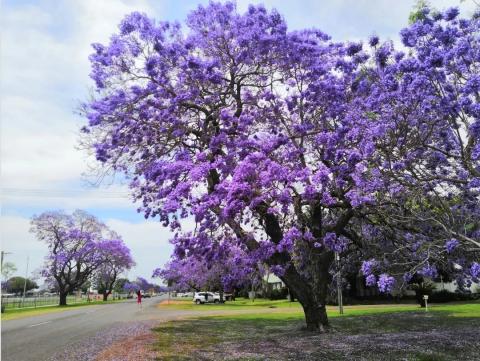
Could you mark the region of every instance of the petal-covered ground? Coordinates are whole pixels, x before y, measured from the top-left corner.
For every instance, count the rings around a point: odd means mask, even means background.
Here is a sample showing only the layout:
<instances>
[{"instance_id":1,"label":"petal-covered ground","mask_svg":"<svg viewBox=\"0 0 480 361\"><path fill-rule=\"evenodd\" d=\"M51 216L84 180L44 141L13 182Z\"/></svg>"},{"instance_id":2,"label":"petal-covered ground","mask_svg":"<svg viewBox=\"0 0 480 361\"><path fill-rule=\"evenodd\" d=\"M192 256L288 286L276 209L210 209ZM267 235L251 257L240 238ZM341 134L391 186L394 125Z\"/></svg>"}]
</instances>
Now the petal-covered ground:
<instances>
[{"instance_id":1,"label":"petal-covered ground","mask_svg":"<svg viewBox=\"0 0 480 361\"><path fill-rule=\"evenodd\" d=\"M137 360L150 360L149 355L151 352L147 349L149 335L152 335L151 329L159 322L156 321L136 321L119 323L109 329L100 331L93 336L88 338L57 353L48 361L79 361L114 360L118 361Z\"/></svg>"},{"instance_id":2,"label":"petal-covered ground","mask_svg":"<svg viewBox=\"0 0 480 361\"><path fill-rule=\"evenodd\" d=\"M331 330L324 334L305 332L302 328L302 314L297 307L275 307L270 304L251 306L246 305L236 306L232 305L221 311L222 305L214 315L214 307L195 306L195 314L189 310L190 303L185 302L186 311L183 317L179 314L173 318L119 323L56 355L52 360L93 361L176 360L232 361L261 360L277 361L318 360L415 360L423 361L462 360L477 360L480 353L480 303L436 305L428 313L412 305L347 306L346 315L340 317L331 310ZM161 309L178 310L183 302L173 302L168 305L162 305Z\"/></svg>"},{"instance_id":3,"label":"petal-covered ground","mask_svg":"<svg viewBox=\"0 0 480 361\"><path fill-rule=\"evenodd\" d=\"M420 310L339 317L332 317L331 322L331 331L325 334L314 334L301 330L303 321L290 313L272 313L207 317L195 320L170 322L162 324L155 329L158 339L155 345L158 360L234 360L238 361L255 360L288 361L307 360L440 360L478 360L480 353L480 304L472 305L448 305L436 307L436 311L426 313Z\"/></svg>"}]
</instances>

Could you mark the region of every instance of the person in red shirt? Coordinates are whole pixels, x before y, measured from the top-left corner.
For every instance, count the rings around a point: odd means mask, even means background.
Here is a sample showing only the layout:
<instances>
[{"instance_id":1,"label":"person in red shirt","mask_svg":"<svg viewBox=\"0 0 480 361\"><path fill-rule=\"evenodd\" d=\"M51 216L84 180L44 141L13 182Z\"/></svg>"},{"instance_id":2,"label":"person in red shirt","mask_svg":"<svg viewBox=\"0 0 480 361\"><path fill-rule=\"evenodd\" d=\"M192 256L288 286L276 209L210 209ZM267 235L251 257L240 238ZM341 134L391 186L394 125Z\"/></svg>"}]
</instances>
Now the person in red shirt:
<instances>
[{"instance_id":1,"label":"person in red shirt","mask_svg":"<svg viewBox=\"0 0 480 361\"><path fill-rule=\"evenodd\" d=\"M142 304L142 295L140 290L138 290L137 293L137 303L141 308Z\"/></svg>"}]
</instances>

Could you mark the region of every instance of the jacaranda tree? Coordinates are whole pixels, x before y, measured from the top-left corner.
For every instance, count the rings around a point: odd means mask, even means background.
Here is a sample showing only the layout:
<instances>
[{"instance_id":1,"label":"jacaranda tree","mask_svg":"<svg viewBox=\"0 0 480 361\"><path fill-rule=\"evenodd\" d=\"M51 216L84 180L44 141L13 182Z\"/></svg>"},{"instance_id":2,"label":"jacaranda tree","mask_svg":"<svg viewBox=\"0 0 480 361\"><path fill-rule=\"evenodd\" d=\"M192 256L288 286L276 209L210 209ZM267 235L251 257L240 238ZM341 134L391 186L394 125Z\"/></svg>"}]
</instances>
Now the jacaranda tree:
<instances>
[{"instance_id":1,"label":"jacaranda tree","mask_svg":"<svg viewBox=\"0 0 480 361\"><path fill-rule=\"evenodd\" d=\"M119 276L124 272L130 269L135 265L129 248L125 245L121 239L115 239L104 242L104 248L108 249L109 254L105 261L95 273L95 276L98 292L103 294L103 300L107 301L109 296L114 288Z\"/></svg>"},{"instance_id":2,"label":"jacaranda tree","mask_svg":"<svg viewBox=\"0 0 480 361\"><path fill-rule=\"evenodd\" d=\"M219 292L221 301L225 292L234 292L247 286L253 282L260 283L263 275L262 267L256 264L251 264L249 256L239 248L225 242L220 248L200 255L190 251L188 257L184 254L174 254L169 262L162 268L155 270L153 276L160 278L174 290L179 291L188 291L193 290L197 291L208 290Z\"/></svg>"},{"instance_id":3,"label":"jacaranda tree","mask_svg":"<svg viewBox=\"0 0 480 361\"><path fill-rule=\"evenodd\" d=\"M137 277L135 281L131 282L126 282L123 287L124 291L129 292L135 292L139 291L146 292L153 289L153 290L157 290L158 286L146 280L145 278L141 277Z\"/></svg>"},{"instance_id":4,"label":"jacaranda tree","mask_svg":"<svg viewBox=\"0 0 480 361\"><path fill-rule=\"evenodd\" d=\"M425 74L410 63L425 62L420 36L443 37L435 25L417 34L420 24L415 23L401 33L410 32L411 56L395 52L392 45L373 37L365 47L360 43L335 43L319 30L289 31L281 15L260 6L250 6L246 14L239 14L233 3L211 3L207 7L200 6L187 17L187 32L177 23L157 22L140 13L132 13L125 18L108 45L94 44L95 53L91 55L92 77L96 82L97 96L84 107L89 124L83 128L84 144L95 150L96 158L109 170L124 172L131 180L131 188L146 217L157 217L177 234L172 241L179 258L217 256L217 245L239 247L251 263L266 263L296 295L304 310L308 330L324 329L328 324L325 305L335 251L346 265L365 259L362 269L369 283L388 293L395 286L396 276L430 266L435 256L447 257L445 238L437 238L444 227L430 216L450 217L446 233L458 232L460 222L475 219L475 179L480 166L473 150L478 148L477 115L469 115L473 129L468 149L469 179L464 187L454 188L452 199L429 180L439 164L433 161L434 148L444 144L438 128L431 128L420 123L442 118L445 93L428 79L436 73ZM463 26L448 14L439 24L459 28L454 37L456 45L463 40L470 57L470 72L478 74L478 19L466 20ZM463 274L479 265L472 260L478 249L478 223L470 222L464 236L474 241L468 257L456 257ZM427 172L415 183L403 185L410 161ZM442 84L455 83L452 77L464 70L445 67L445 73L434 79ZM183 232L180 220L191 216L197 224L195 232ZM406 131L419 132L416 139L401 137ZM457 141L469 136L457 127ZM467 96L473 103L478 101L478 92ZM415 218L418 212L425 212L420 222ZM453 167L463 160L453 157ZM425 245L417 248L411 246L420 241ZM466 241L458 235L449 240ZM402 261L406 256L410 263L405 267ZM404 214L408 217L399 222L395 221ZM458 108L452 119L462 114ZM451 48L447 43L440 52ZM420 22L431 18L419 16Z\"/></svg>"},{"instance_id":5,"label":"jacaranda tree","mask_svg":"<svg viewBox=\"0 0 480 361\"><path fill-rule=\"evenodd\" d=\"M82 211L78 210L70 214L59 211L45 212L32 218L32 226L31 230L39 240L46 243L48 247L48 251L42 271L42 275L54 283L60 294L60 305L66 305L68 294L78 289L90 279L96 272L113 259L119 259L123 257L122 253L129 251L123 243L118 235L110 230L94 216Z\"/></svg>"}]
</instances>

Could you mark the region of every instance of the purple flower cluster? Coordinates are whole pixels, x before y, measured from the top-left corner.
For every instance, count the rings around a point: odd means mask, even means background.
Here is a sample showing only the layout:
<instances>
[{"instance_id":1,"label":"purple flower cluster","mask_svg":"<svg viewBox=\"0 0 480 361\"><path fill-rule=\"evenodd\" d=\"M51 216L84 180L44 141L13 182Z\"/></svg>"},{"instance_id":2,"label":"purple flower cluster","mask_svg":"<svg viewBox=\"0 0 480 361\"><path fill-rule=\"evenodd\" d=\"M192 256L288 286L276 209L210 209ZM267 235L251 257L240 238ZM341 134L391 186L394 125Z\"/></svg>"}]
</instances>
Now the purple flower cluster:
<instances>
[{"instance_id":1,"label":"purple flower cluster","mask_svg":"<svg viewBox=\"0 0 480 361\"><path fill-rule=\"evenodd\" d=\"M477 279L480 278L480 263L474 262L473 262L470 269L470 273L472 277Z\"/></svg>"},{"instance_id":2,"label":"purple flower cluster","mask_svg":"<svg viewBox=\"0 0 480 361\"><path fill-rule=\"evenodd\" d=\"M366 275L365 281L367 286L376 286L377 284L377 279L375 275L371 274L367 276Z\"/></svg>"},{"instance_id":3,"label":"purple flower cluster","mask_svg":"<svg viewBox=\"0 0 480 361\"><path fill-rule=\"evenodd\" d=\"M431 279L438 277L438 272L437 268L433 265L425 265L418 273L426 277L433 278Z\"/></svg>"},{"instance_id":4,"label":"purple flower cluster","mask_svg":"<svg viewBox=\"0 0 480 361\"><path fill-rule=\"evenodd\" d=\"M445 244L445 248L448 254L452 253L459 245L459 241L456 239L449 239Z\"/></svg>"},{"instance_id":5,"label":"purple flower cluster","mask_svg":"<svg viewBox=\"0 0 480 361\"><path fill-rule=\"evenodd\" d=\"M378 279L377 285L380 292L387 293L392 291L395 284L395 280L394 277L390 276L387 274L381 274Z\"/></svg>"},{"instance_id":6,"label":"purple flower cluster","mask_svg":"<svg viewBox=\"0 0 480 361\"><path fill-rule=\"evenodd\" d=\"M346 250L349 242L347 238L343 236L337 236L335 233L329 232L323 237L323 242L325 246L334 251L340 253Z\"/></svg>"},{"instance_id":7,"label":"purple flower cluster","mask_svg":"<svg viewBox=\"0 0 480 361\"><path fill-rule=\"evenodd\" d=\"M366 276L370 275L374 273L375 269L378 265L378 263L376 260L372 259L365 261L363 261L361 268L362 273Z\"/></svg>"}]
</instances>

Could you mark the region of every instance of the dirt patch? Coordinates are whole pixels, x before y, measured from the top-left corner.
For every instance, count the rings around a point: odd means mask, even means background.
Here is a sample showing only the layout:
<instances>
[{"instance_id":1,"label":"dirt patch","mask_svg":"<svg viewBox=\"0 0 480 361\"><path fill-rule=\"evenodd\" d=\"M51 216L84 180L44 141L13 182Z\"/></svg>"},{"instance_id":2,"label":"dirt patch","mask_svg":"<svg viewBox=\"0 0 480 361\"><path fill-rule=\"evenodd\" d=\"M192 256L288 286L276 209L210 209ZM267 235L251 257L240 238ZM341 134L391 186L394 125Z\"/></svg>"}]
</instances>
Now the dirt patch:
<instances>
[{"instance_id":1,"label":"dirt patch","mask_svg":"<svg viewBox=\"0 0 480 361\"><path fill-rule=\"evenodd\" d=\"M182 300L163 300L156 306L159 307L164 307L170 305L184 305L188 303Z\"/></svg>"},{"instance_id":2,"label":"dirt patch","mask_svg":"<svg viewBox=\"0 0 480 361\"><path fill-rule=\"evenodd\" d=\"M124 339L114 343L105 350L98 354L95 361L120 361L155 360L155 353L151 350L151 346L157 338L151 333L147 333L141 335Z\"/></svg>"},{"instance_id":3,"label":"dirt patch","mask_svg":"<svg viewBox=\"0 0 480 361\"><path fill-rule=\"evenodd\" d=\"M48 361L118 361L141 360L151 360L142 355L148 355L147 351L153 336L151 329L158 323L154 321L137 321L131 322L119 323L107 329L101 330L94 335L83 340L77 343L72 344L52 356ZM130 358L130 353L137 355L137 357ZM138 357L140 353L142 357ZM129 345L124 347L123 345ZM105 356L99 356L105 354Z\"/></svg>"}]
</instances>

